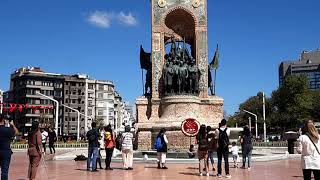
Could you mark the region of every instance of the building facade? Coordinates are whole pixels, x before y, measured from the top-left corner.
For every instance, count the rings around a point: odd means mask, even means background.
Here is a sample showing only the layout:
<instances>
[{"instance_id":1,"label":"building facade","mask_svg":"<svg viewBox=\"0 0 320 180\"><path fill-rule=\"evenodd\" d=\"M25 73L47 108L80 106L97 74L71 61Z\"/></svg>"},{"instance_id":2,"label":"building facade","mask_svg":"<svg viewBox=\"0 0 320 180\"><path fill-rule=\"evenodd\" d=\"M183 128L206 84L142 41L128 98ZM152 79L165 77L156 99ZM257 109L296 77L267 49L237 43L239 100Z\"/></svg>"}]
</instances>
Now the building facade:
<instances>
[{"instance_id":1,"label":"building facade","mask_svg":"<svg viewBox=\"0 0 320 180\"><path fill-rule=\"evenodd\" d=\"M279 85L281 86L286 78L287 77L291 75L305 75L308 77L309 81L309 85L310 89L315 90L320 90L320 49L316 49L318 50L308 52L304 50L301 54L300 59L295 61L282 61L279 67Z\"/></svg>"},{"instance_id":2,"label":"building facade","mask_svg":"<svg viewBox=\"0 0 320 180\"><path fill-rule=\"evenodd\" d=\"M89 78L89 76L80 74L72 75L66 75L51 73L47 73L38 68L33 67L31 68L20 68L11 75L10 86L9 91L5 92L5 103L28 104L28 106L50 106L50 109L25 109L21 112L16 111L12 114L19 129L24 132L26 128L26 124L30 124L34 121L39 121L42 127L54 126L55 122L55 105L52 101L37 93L43 94L58 101L60 105L58 119L58 134L76 136L78 131L78 110L80 113L79 119L80 121L80 135L85 137L85 133L91 128L91 122L95 121L102 125L106 125L111 124L114 128L118 122L115 116L120 116L114 112L115 107L118 111L120 106L116 106L115 102L117 98L117 104L122 104L122 98L117 95L116 96L114 84L110 81L94 80Z\"/></svg>"},{"instance_id":3,"label":"building facade","mask_svg":"<svg viewBox=\"0 0 320 180\"><path fill-rule=\"evenodd\" d=\"M6 93L6 97L5 102L10 103L21 104L26 105L29 107L36 106L41 107L54 106L52 101L40 95L39 93L43 94L48 97L56 99L59 103L63 103L63 86L64 78L60 74L48 73L43 72L40 68L33 67L31 68L21 68L16 71L11 75L10 86L10 90ZM24 133L26 124L31 124L32 121L39 121L41 126L45 126L49 124L55 124L54 116L55 112L54 108L47 109L43 108L33 109L35 108L26 108L21 112L15 111L12 115L15 121L18 128ZM63 120L63 112L61 106L58 117L58 121L59 125L58 132L61 132L60 126Z\"/></svg>"}]
</instances>

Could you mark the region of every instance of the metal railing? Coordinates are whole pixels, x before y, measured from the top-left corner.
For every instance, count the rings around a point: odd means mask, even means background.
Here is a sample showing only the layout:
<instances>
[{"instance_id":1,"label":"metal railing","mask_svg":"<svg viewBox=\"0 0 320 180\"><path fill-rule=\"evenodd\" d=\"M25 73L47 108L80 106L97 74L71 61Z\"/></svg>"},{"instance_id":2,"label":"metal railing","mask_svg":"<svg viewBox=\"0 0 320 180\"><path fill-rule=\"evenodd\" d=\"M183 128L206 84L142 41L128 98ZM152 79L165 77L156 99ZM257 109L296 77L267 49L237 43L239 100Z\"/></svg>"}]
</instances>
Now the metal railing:
<instances>
[{"instance_id":1,"label":"metal railing","mask_svg":"<svg viewBox=\"0 0 320 180\"><path fill-rule=\"evenodd\" d=\"M88 143L58 143L53 146L56 148L86 148L88 147ZM28 148L28 144L11 144L11 148L14 149L26 149ZM48 144L46 144L47 149L48 148Z\"/></svg>"}]
</instances>

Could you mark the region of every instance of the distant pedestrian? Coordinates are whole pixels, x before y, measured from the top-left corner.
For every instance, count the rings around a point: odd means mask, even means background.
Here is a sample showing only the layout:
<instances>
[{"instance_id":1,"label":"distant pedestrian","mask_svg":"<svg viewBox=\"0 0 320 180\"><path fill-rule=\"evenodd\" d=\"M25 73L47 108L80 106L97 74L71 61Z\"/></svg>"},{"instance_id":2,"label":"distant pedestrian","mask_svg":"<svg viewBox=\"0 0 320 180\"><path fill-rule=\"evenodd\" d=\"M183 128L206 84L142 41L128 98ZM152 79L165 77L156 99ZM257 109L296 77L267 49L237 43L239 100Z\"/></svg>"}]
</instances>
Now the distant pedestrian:
<instances>
[{"instance_id":1,"label":"distant pedestrian","mask_svg":"<svg viewBox=\"0 0 320 180\"><path fill-rule=\"evenodd\" d=\"M106 159L105 161L106 167L105 169L108 170L114 170L111 167L111 162L115 145L115 139L114 134L112 130L110 123L109 125L105 127L104 144L105 145Z\"/></svg>"},{"instance_id":2,"label":"distant pedestrian","mask_svg":"<svg viewBox=\"0 0 320 180\"><path fill-rule=\"evenodd\" d=\"M240 141L242 148L243 163L242 168L246 168L245 167L246 162L248 162L248 170L252 169L251 168L251 159L253 147L252 142L252 136L250 130L248 126L245 126L244 128L243 135L240 140Z\"/></svg>"},{"instance_id":3,"label":"distant pedestrian","mask_svg":"<svg viewBox=\"0 0 320 180\"><path fill-rule=\"evenodd\" d=\"M105 148L104 138L105 132L103 128L104 127L100 127L99 136L99 142L98 140L99 144L98 152L97 161L97 166L98 168L98 164L100 169L104 169L102 167L101 161L102 157L101 154L101 150L104 150Z\"/></svg>"},{"instance_id":4,"label":"distant pedestrian","mask_svg":"<svg viewBox=\"0 0 320 180\"><path fill-rule=\"evenodd\" d=\"M312 120L310 120L305 122L302 132L303 132L301 136L300 136L298 140L299 144L297 151L302 154L301 159L301 164L303 172L304 180L311 180L311 173L313 172L315 180L320 180L320 143L318 131L315 126Z\"/></svg>"},{"instance_id":5,"label":"distant pedestrian","mask_svg":"<svg viewBox=\"0 0 320 180\"><path fill-rule=\"evenodd\" d=\"M49 135L48 133L49 139L49 144L50 154L54 153L54 155L56 151L55 150L54 144L57 140L57 136L54 130L51 129L53 128L49 128Z\"/></svg>"},{"instance_id":6,"label":"distant pedestrian","mask_svg":"<svg viewBox=\"0 0 320 180\"><path fill-rule=\"evenodd\" d=\"M155 147L157 151L157 161L158 165L157 168L160 169L169 169L166 166L166 157L168 149L167 150L168 140L166 134L165 135L166 131L163 127L159 132L156 138Z\"/></svg>"},{"instance_id":7,"label":"distant pedestrian","mask_svg":"<svg viewBox=\"0 0 320 180\"><path fill-rule=\"evenodd\" d=\"M210 171L209 160L212 168L212 171L215 171L214 162L214 154L217 150L217 142L214 136L214 133L210 131L213 129L209 126L207 126L207 130L208 144L208 154L207 163L208 171Z\"/></svg>"},{"instance_id":8,"label":"distant pedestrian","mask_svg":"<svg viewBox=\"0 0 320 180\"><path fill-rule=\"evenodd\" d=\"M238 161L239 153L239 149L236 143L237 142L232 142L232 148L231 146L230 151L232 154L233 161L234 163L234 167L237 168L238 168Z\"/></svg>"},{"instance_id":9,"label":"distant pedestrian","mask_svg":"<svg viewBox=\"0 0 320 180\"><path fill-rule=\"evenodd\" d=\"M229 155L229 144L230 129L227 128L227 121L224 119L222 119L220 125L221 127L218 128L215 133L216 135L217 143L218 141L217 147L218 165L218 173L217 175L220 179L222 176L222 157L224 157L226 178L231 178L231 176L229 172L229 163L228 159Z\"/></svg>"},{"instance_id":10,"label":"distant pedestrian","mask_svg":"<svg viewBox=\"0 0 320 180\"><path fill-rule=\"evenodd\" d=\"M44 153L46 153L46 145L48 136L48 132L44 129L41 129L42 144L44 149Z\"/></svg>"},{"instance_id":11,"label":"distant pedestrian","mask_svg":"<svg viewBox=\"0 0 320 180\"><path fill-rule=\"evenodd\" d=\"M202 176L203 176L203 174L202 170L204 169L205 171L205 175L208 176L209 176L208 167L207 167L208 149L208 140L207 136L206 127L203 123L200 127L198 135L196 137L197 142L198 146L198 150L199 168L199 175ZM204 165L204 167L201 166Z\"/></svg>"},{"instance_id":12,"label":"distant pedestrian","mask_svg":"<svg viewBox=\"0 0 320 180\"><path fill-rule=\"evenodd\" d=\"M121 147L122 151L123 167L126 170L133 170L133 135L130 131L131 128L128 124L126 127L125 125L125 131L121 136Z\"/></svg>"},{"instance_id":13,"label":"distant pedestrian","mask_svg":"<svg viewBox=\"0 0 320 180\"><path fill-rule=\"evenodd\" d=\"M190 159L191 158L195 158L196 154L196 152L194 146L195 145L190 145L190 147L188 151L187 152L187 153Z\"/></svg>"},{"instance_id":14,"label":"distant pedestrian","mask_svg":"<svg viewBox=\"0 0 320 180\"><path fill-rule=\"evenodd\" d=\"M42 143L42 135L39 129L39 125L38 121L33 121L32 124L31 130L28 135L28 149L29 163L28 178L31 180L36 178L37 170L39 166L42 154L44 153L44 149Z\"/></svg>"},{"instance_id":15,"label":"distant pedestrian","mask_svg":"<svg viewBox=\"0 0 320 180\"><path fill-rule=\"evenodd\" d=\"M7 127L5 123L5 119L4 115L0 114L0 158L1 176L1 180L8 180L8 175L10 163L11 159L12 151L10 147L10 143L14 137L18 132L18 131L13 122L14 121L8 122L8 123Z\"/></svg>"},{"instance_id":16,"label":"distant pedestrian","mask_svg":"<svg viewBox=\"0 0 320 180\"><path fill-rule=\"evenodd\" d=\"M92 125L92 129L88 131L86 135L89 143L88 152L87 166L87 170L90 171L90 164L91 166L91 170L92 172L96 172L98 171L96 165L97 165L96 163L98 154L99 142L98 143L99 137L99 132L97 128L96 127L96 123L94 122L92 122L91 127Z\"/></svg>"}]
</instances>

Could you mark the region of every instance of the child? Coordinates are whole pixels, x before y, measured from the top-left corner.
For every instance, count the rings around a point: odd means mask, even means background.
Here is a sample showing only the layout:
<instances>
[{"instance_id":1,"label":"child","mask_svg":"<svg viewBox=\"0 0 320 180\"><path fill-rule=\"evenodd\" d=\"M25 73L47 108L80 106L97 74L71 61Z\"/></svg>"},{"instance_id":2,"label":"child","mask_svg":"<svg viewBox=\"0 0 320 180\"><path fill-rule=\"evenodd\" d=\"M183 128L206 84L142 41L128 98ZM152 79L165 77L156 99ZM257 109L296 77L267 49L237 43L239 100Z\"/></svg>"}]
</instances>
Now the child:
<instances>
[{"instance_id":1,"label":"child","mask_svg":"<svg viewBox=\"0 0 320 180\"><path fill-rule=\"evenodd\" d=\"M237 145L236 146L236 142L232 142L232 146L230 150L232 153L232 155L234 163L234 167L237 168L238 168L238 158L239 154L238 156L239 149Z\"/></svg>"}]
</instances>

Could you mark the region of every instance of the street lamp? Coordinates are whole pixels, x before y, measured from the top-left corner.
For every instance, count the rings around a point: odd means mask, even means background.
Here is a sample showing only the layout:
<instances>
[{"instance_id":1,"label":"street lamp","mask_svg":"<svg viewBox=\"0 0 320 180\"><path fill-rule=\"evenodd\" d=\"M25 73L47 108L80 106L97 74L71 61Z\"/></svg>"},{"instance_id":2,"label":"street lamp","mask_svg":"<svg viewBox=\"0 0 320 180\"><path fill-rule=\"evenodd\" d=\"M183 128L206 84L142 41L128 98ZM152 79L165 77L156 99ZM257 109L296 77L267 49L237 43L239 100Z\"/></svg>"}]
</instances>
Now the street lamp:
<instances>
[{"instance_id":1,"label":"street lamp","mask_svg":"<svg viewBox=\"0 0 320 180\"><path fill-rule=\"evenodd\" d=\"M267 142L266 133L266 125L265 110L265 94L263 91L263 119L264 133L264 142Z\"/></svg>"},{"instance_id":2,"label":"street lamp","mask_svg":"<svg viewBox=\"0 0 320 180\"><path fill-rule=\"evenodd\" d=\"M254 116L255 118L255 123L256 135L256 139L258 136L258 132L257 119L257 115L249 111L245 110L242 110L245 112ZM251 130L251 118L250 120L250 132Z\"/></svg>"},{"instance_id":3,"label":"street lamp","mask_svg":"<svg viewBox=\"0 0 320 180\"><path fill-rule=\"evenodd\" d=\"M77 112L77 139L79 142L80 138L80 111L76 109L75 109L63 104L60 104L63 106L67 108Z\"/></svg>"},{"instance_id":4,"label":"street lamp","mask_svg":"<svg viewBox=\"0 0 320 180\"><path fill-rule=\"evenodd\" d=\"M37 94L48 99L53 101L53 103L54 101L56 105L55 110L56 111L55 116L55 124L56 134L58 134L58 121L59 107L59 102L53 98L50 97L43 94L39 92L36 92L36 94Z\"/></svg>"}]
</instances>

